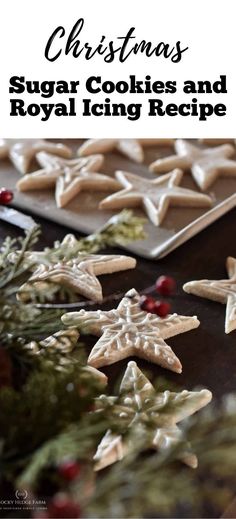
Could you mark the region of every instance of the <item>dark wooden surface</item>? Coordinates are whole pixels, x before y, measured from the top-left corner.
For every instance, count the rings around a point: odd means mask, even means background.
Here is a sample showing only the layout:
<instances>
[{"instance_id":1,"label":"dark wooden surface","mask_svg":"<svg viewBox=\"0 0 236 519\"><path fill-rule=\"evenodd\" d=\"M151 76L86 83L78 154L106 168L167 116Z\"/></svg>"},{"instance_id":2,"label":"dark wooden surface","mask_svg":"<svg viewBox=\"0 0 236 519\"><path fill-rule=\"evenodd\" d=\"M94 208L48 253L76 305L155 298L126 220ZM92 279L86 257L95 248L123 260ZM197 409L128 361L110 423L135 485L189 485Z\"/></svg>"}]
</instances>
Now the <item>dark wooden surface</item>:
<instances>
[{"instance_id":1,"label":"dark wooden surface","mask_svg":"<svg viewBox=\"0 0 236 519\"><path fill-rule=\"evenodd\" d=\"M219 399L223 395L236 389L236 331L228 335L224 334L225 306L217 303L186 294L182 290L182 284L189 280L202 278L215 279L221 279L227 277L225 269L225 260L228 255L236 256L236 209L235 209L160 261L153 261L137 258L137 269L130 271L100 277L105 295L127 290L132 287L141 290L153 284L159 275L164 274L173 276L177 280L178 288L176 296L171 299L172 310L182 315L197 315L201 323L199 328L182 335L177 336L167 341L182 362L183 368L183 374L179 375L163 369L158 366L136 359L140 368L148 370L153 378L161 376L183 388L191 389L201 386L212 390L214 399ZM39 248L52 245L55 240L62 238L69 230L46 220L34 218L42 227L42 235L39 242ZM124 360L104 369L109 378L111 387L120 378L128 362ZM0 221L0 232L1 242L6 235L17 236L21 231L10 225ZM93 339L88 338L88 352L93 343ZM211 511L204 517L214 517Z\"/></svg>"}]
</instances>

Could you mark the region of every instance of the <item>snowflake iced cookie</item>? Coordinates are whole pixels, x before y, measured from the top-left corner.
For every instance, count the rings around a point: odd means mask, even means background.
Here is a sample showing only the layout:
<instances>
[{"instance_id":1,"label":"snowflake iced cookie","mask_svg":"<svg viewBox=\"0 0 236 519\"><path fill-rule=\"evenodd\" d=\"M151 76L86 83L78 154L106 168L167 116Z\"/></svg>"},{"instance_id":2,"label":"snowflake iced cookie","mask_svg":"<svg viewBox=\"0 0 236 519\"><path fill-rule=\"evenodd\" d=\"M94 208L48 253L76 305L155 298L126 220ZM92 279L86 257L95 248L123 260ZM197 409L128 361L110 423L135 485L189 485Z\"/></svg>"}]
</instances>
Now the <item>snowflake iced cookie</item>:
<instances>
[{"instance_id":1,"label":"snowflake iced cookie","mask_svg":"<svg viewBox=\"0 0 236 519\"><path fill-rule=\"evenodd\" d=\"M192 294L218 302L226 304L225 333L227 334L236 329L236 259L232 257L228 257L226 263L226 268L228 273L229 279L223 280L207 280L207 279L188 282L189 283L184 284L183 288L185 292Z\"/></svg>"},{"instance_id":2,"label":"snowflake iced cookie","mask_svg":"<svg viewBox=\"0 0 236 519\"><path fill-rule=\"evenodd\" d=\"M96 173L100 168L103 162L103 155L94 155L90 157L73 159L68 160L42 152L37 155L37 159L40 165L43 169L24 176L17 182L16 186L19 191L39 190L55 188L55 198L57 207L61 208L65 206L82 191L114 191L119 189L120 185L118 181L106 175L100 173Z\"/></svg>"},{"instance_id":3,"label":"snowflake iced cookie","mask_svg":"<svg viewBox=\"0 0 236 519\"><path fill-rule=\"evenodd\" d=\"M183 175L182 170L176 169L167 174L160 176L156 179L152 180L138 176L128 172L118 170L115 174L117 181L123 186L122 190L110 195L100 202L99 209L116 209L142 206L152 223L156 226L161 224L170 206L184 207L188 206L193 207L208 207L212 205L212 201L210 197L204 194L188 189L179 186Z\"/></svg>"},{"instance_id":4,"label":"snowflake iced cookie","mask_svg":"<svg viewBox=\"0 0 236 519\"><path fill-rule=\"evenodd\" d=\"M62 320L65 325L77 327L86 333L90 333L100 337L90 353L88 360L88 364L97 368L117 362L120 360L134 355L155 363L174 372L181 373L182 369L181 363L172 350L166 343L165 339L198 327L200 323L196 317L181 316L176 314L171 314L164 318L157 317L156 315L148 313L140 309L140 297L135 289L130 289L126 294L116 309L108 311L88 311L84 310L68 313L62 316Z\"/></svg>"},{"instance_id":5,"label":"snowflake iced cookie","mask_svg":"<svg viewBox=\"0 0 236 519\"><path fill-rule=\"evenodd\" d=\"M63 144L52 143L52 142L41 139L0 139L0 159L9 158L18 171L23 174L27 173L29 169L30 165L32 161L36 156L39 152L44 151L48 153L56 154L62 157L67 158L71 157L72 153L71 149Z\"/></svg>"},{"instance_id":6,"label":"snowflake iced cookie","mask_svg":"<svg viewBox=\"0 0 236 519\"><path fill-rule=\"evenodd\" d=\"M165 173L175 168L179 168L185 171L191 171L193 177L199 188L203 191L207 190L216 180L220 176L236 176L236 161L228 159L235 153L234 147L229 144L203 149L185 140L178 139L175 143L175 147L176 155L169 156L157 160L150 165L150 171L157 173Z\"/></svg>"},{"instance_id":7,"label":"snowflake iced cookie","mask_svg":"<svg viewBox=\"0 0 236 519\"><path fill-rule=\"evenodd\" d=\"M212 398L211 392L205 389L195 392L184 391L177 393L168 391L162 392L157 392L149 381L138 367L135 362L129 362L120 386L119 396L110 397L103 394L97 402L98 409L109 405L109 411L112 417L114 416L114 422L120 424L125 432L134 429L135 437L140 439L144 448L151 448L161 451L172 447L185 439L177 424L208 404ZM99 470L121 459L133 449L132 443L120 434L108 430L98 446L94 459L95 463L95 470ZM180 459L193 468L197 467L197 458L191 451L187 442L178 455Z\"/></svg>"},{"instance_id":8,"label":"snowflake iced cookie","mask_svg":"<svg viewBox=\"0 0 236 519\"><path fill-rule=\"evenodd\" d=\"M78 152L79 156L84 156L96 153L104 153L108 152L117 151L126 156L130 159L138 163L144 162L144 155L143 148L147 147L156 146L170 146L174 143L173 139L90 139L86 141L79 147Z\"/></svg>"},{"instance_id":9,"label":"snowflake iced cookie","mask_svg":"<svg viewBox=\"0 0 236 519\"><path fill-rule=\"evenodd\" d=\"M130 269L135 268L136 264L136 260L132 257L121 255L101 255L85 254L79 253L72 259L49 264L39 264L28 281L21 286L18 292L18 298L25 301L29 299L33 287L35 292L39 293L47 289L48 283L55 283L64 286L81 295L94 301L101 302L103 297L101 284L97 278L98 275L107 274Z\"/></svg>"}]
</instances>

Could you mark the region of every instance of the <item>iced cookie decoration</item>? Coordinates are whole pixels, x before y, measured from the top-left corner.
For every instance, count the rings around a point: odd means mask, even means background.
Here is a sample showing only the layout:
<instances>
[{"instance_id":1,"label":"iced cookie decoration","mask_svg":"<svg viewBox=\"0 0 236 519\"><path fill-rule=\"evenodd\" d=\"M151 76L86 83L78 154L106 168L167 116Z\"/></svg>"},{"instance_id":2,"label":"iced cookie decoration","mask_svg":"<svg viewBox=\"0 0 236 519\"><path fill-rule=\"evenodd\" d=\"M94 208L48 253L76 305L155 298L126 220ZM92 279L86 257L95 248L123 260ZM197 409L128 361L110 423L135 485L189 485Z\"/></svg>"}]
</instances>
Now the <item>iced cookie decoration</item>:
<instances>
[{"instance_id":1,"label":"iced cookie decoration","mask_svg":"<svg viewBox=\"0 0 236 519\"><path fill-rule=\"evenodd\" d=\"M229 144L213 147L203 149L194 145L186 140L180 140L175 141L175 147L176 155L174 155L159 159L154 162L150 165L150 171L157 173L164 173L176 168L180 168L185 171L191 171L193 177L196 183L202 191L207 190L216 180L220 176L236 176L236 161L228 158L234 155L235 151L234 147Z\"/></svg>"},{"instance_id":2,"label":"iced cookie decoration","mask_svg":"<svg viewBox=\"0 0 236 519\"><path fill-rule=\"evenodd\" d=\"M55 198L57 207L61 208L65 206L82 191L114 191L120 188L120 184L115 179L97 172L103 164L103 155L94 155L90 157L72 159L68 160L43 152L37 154L37 159L40 165L43 169L30 174L23 177L18 181L16 186L19 191L42 190L55 188Z\"/></svg>"},{"instance_id":3,"label":"iced cookie decoration","mask_svg":"<svg viewBox=\"0 0 236 519\"><path fill-rule=\"evenodd\" d=\"M184 207L188 206L193 207L208 207L212 205L212 201L210 197L204 194L180 187L179 187L183 174L182 170L176 169L171 172L156 179L152 180L138 176L128 172L118 170L115 174L116 180L125 188L109 196L100 202L99 209L115 209L141 206L147 214L151 222L156 226L161 224L167 212L170 205Z\"/></svg>"},{"instance_id":4,"label":"iced cookie decoration","mask_svg":"<svg viewBox=\"0 0 236 519\"><path fill-rule=\"evenodd\" d=\"M71 363L70 359L67 360L66 355L72 352L75 348L79 338L79 333L76 329L73 328L65 330L61 330L46 338L38 342L32 341L24 346L24 350L28 350L34 354L39 356L44 354L44 352L50 350L50 352L55 353L59 350L65 354L64 362L61 366L61 369L63 369L63 364L66 368L66 364ZM96 377L100 383L105 385L107 382L107 378L105 374L98 370L90 366L83 366L83 370L91 375Z\"/></svg>"},{"instance_id":5,"label":"iced cookie decoration","mask_svg":"<svg viewBox=\"0 0 236 519\"><path fill-rule=\"evenodd\" d=\"M62 320L65 325L77 327L86 333L90 333L100 337L90 353L88 360L88 364L97 368L117 362L123 359L134 355L145 359L178 373L181 373L182 369L181 363L172 350L166 343L165 339L198 327L200 323L196 317L188 317L175 314L169 315L165 318L161 318L155 315L144 311L140 309L140 296L135 289L130 289L126 294L116 309L108 311L88 311L84 310L68 313L62 316Z\"/></svg>"},{"instance_id":6,"label":"iced cookie decoration","mask_svg":"<svg viewBox=\"0 0 236 519\"><path fill-rule=\"evenodd\" d=\"M84 156L96 153L105 153L114 151L114 150L119 152L135 162L142 163L144 159L144 155L143 148L147 147L156 146L172 146L174 141L173 139L89 139L82 144L78 150L78 154L81 156Z\"/></svg>"},{"instance_id":7,"label":"iced cookie decoration","mask_svg":"<svg viewBox=\"0 0 236 519\"><path fill-rule=\"evenodd\" d=\"M135 268L136 264L136 260L128 256L116 255L105 255L81 254L81 253L72 259L68 260L62 260L56 263L46 264L39 264L28 281L21 286L18 292L18 298L24 301L30 300L30 294L34 284L34 290L40 294L41 290L46 290L48 283L53 283L67 287L76 293L97 302L101 302L103 297L101 284L97 278L97 275L108 274L129 269Z\"/></svg>"},{"instance_id":8,"label":"iced cookie decoration","mask_svg":"<svg viewBox=\"0 0 236 519\"><path fill-rule=\"evenodd\" d=\"M110 397L102 394L97 403L98 410L108 405L115 423L122 425L123 432L134 431L134 439L140 439L144 449L155 449L159 451L170 448L182 441L184 445L179 454L179 458L192 468L197 468L197 457L192 453L177 424L207 405L212 399L212 393L205 389L195 392L184 391L177 393L168 391L157 392L149 381L138 367L135 362L129 362L120 386L119 395ZM94 459L95 463L95 470L99 470L121 459L132 450L132 441L121 435L108 430L98 446Z\"/></svg>"},{"instance_id":9,"label":"iced cookie decoration","mask_svg":"<svg viewBox=\"0 0 236 519\"><path fill-rule=\"evenodd\" d=\"M72 153L71 149L63 144L57 143L52 143L52 142L40 139L20 139L16 140L12 139L0 139L0 159L9 158L13 164L20 173L24 174L28 172L32 161L36 156L39 152L44 151L48 153L56 154L62 157L67 158L71 157Z\"/></svg>"},{"instance_id":10,"label":"iced cookie decoration","mask_svg":"<svg viewBox=\"0 0 236 519\"><path fill-rule=\"evenodd\" d=\"M202 280L192 281L184 284L183 288L185 292L192 294L218 302L222 303L226 305L225 331L226 335L236 329L236 259L232 257L228 257L226 261L226 268L228 273L229 279L223 280Z\"/></svg>"}]
</instances>

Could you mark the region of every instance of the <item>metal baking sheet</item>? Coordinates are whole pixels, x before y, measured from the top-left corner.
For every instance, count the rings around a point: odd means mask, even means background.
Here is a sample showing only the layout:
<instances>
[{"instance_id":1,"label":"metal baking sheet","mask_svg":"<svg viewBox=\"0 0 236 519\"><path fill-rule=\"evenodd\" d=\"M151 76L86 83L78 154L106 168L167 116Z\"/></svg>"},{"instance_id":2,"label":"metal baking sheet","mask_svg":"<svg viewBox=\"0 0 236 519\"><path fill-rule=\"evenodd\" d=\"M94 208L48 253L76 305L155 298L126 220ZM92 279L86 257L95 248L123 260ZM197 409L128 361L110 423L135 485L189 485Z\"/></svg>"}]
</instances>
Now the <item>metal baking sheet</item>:
<instances>
[{"instance_id":1,"label":"metal baking sheet","mask_svg":"<svg viewBox=\"0 0 236 519\"><path fill-rule=\"evenodd\" d=\"M126 249L142 257L153 259L163 257L206 227L230 210L236 206L236 178L228 177L220 177L207 192L214 198L214 203L210 210L199 208L174 208L170 207L164 220L160 227L155 227L150 221L145 225L146 239L129 245ZM14 168L9 161L0 161L0 185L13 190L14 194L14 206L31 213L51 220L66 226L72 230L90 233L103 226L106 222L116 212L110 211L98 210L98 204L108 193L81 193L63 209L57 209L54 198L54 191L33 191L25 193L18 193L14 187L20 175ZM148 164L159 157L174 153L171 148L153 147L145 150L145 164L137 164L117 153L110 153L105 156L105 162L101 172L111 175L118 168L151 178L157 177L148 171ZM190 174L185 172L181 186L199 191ZM81 140L64 140L63 142L72 147L76 153ZM137 215L144 216L143 210L134 210ZM32 170L38 169L34 163Z\"/></svg>"}]
</instances>

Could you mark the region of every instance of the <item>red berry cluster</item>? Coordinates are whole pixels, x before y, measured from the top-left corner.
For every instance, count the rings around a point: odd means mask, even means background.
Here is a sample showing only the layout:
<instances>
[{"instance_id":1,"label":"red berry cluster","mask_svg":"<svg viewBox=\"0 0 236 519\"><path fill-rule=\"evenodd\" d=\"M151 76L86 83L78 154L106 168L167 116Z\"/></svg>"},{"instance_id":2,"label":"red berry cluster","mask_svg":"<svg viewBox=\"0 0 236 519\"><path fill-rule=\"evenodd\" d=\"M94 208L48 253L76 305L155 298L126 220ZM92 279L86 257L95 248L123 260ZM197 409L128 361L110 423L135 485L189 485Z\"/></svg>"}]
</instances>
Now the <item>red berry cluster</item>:
<instances>
[{"instance_id":1,"label":"red berry cluster","mask_svg":"<svg viewBox=\"0 0 236 519\"><path fill-rule=\"evenodd\" d=\"M157 314L160 317L164 317L170 313L171 306L168 302L164 301L155 300L152 296L144 296L141 298L140 305L141 309L149 313ZM167 276L160 276L157 280L155 286L157 293L165 297L169 296L174 294L176 290L176 284L175 280L171 277Z\"/></svg>"}]
</instances>

